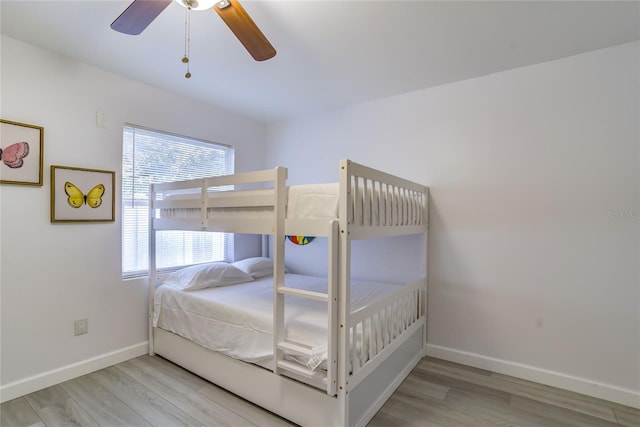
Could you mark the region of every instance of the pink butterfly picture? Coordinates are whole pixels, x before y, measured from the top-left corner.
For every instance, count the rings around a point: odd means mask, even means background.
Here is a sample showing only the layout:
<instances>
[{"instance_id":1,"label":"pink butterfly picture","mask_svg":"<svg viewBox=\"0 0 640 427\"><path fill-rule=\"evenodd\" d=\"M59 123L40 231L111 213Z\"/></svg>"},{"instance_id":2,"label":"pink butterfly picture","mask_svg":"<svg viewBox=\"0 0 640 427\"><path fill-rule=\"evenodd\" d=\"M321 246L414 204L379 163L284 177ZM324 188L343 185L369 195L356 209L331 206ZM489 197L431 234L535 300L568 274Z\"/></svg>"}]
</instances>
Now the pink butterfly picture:
<instances>
[{"instance_id":1,"label":"pink butterfly picture","mask_svg":"<svg viewBox=\"0 0 640 427\"><path fill-rule=\"evenodd\" d=\"M29 144L26 142L17 142L10 145L4 149L0 149L0 155L3 163L7 166L11 168L21 168L24 163L23 159L29 154Z\"/></svg>"},{"instance_id":2,"label":"pink butterfly picture","mask_svg":"<svg viewBox=\"0 0 640 427\"><path fill-rule=\"evenodd\" d=\"M43 180L43 153L44 131L43 127L26 124L0 119L0 184L12 184L42 186Z\"/></svg>"}]
</instances>

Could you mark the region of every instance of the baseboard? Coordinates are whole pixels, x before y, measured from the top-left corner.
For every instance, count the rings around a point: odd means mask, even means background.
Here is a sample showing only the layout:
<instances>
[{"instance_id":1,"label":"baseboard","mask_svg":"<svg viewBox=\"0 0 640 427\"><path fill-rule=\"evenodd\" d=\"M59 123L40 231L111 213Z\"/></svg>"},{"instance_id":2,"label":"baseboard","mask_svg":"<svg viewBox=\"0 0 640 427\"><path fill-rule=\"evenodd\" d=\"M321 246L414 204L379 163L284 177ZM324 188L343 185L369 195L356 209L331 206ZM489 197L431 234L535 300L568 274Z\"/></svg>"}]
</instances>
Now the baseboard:
<instances>
[{"instance_id":1,"label":"baseboard","mask_svg":"<svg viewBox=\"0 0 640 427\"><path fill-rule=\"evenodd\" d=\"M143 342L138 344L82 361L7 384L0 387L0 403L8 401L25 395L81 376L122 362L142 355L147 353L148 349L148 342Z\"/></svg>"},{"instance_id":2,"label":"baseboard","mask_svg":"<svg viewBox=\"0 0 640 427\"><path fill-rule=\"evenodd\" d=\"M494 358L431 344L427 344L427 355L437 358L495 372L567 390L640 409L640 392L583 378L504 360Z\"/></svg>"}]
</instances>

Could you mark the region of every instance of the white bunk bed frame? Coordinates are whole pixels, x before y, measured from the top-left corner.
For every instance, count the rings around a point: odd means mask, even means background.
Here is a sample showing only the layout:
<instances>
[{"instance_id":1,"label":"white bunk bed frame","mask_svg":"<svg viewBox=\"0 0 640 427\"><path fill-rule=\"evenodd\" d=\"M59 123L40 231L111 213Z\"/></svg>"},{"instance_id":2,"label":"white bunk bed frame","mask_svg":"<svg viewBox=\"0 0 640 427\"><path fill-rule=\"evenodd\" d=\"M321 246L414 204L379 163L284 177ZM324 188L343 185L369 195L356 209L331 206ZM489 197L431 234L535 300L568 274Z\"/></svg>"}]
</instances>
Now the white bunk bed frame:
<instances>
[{"instance_id":1,"label":"white bunk bed frame","mask_svg":"<svg viewBox=\"0 0 640 427\"><path fill-rule=\"evenodd\" d=\"M149 355L158 354L228 390L260 406L300 425L331 426L365 426L426 353L426 263L428 190L425 186L346 160L340 160L339 187L339 219L330 221L285 219L287 169L283 168L171 183L154 184L150 190L150 216ZM210 350L172 333L153 326L154 293L158 282L156 267L156 231L177 229L273 235L274 283L274 357L269 370ZM354 312L350 311L351 240L419 234L423 235L425 258L421 260L423 277L382 300ZM287 342L284 337L284 295L295 295L327 302L328 318L328 355L326 376L284 359L284 353L309 354L309 349L302 345ZM284 244L286 235L324 236L328 238L328 294L286 288L284 281ZM397 304L405 308L402 317L391 326L384 325L384 342L382 347L369 338L366 361L362 365L350 363L350 354L366 332L354 333L368 330ZM273 207L273 215L267 220L208 219L207 209L213 207ZM209 193L208 188L266 182L270 187L246 197L225 198L225 192ZM169 207L199 208L200 219L160 219L156 210ZM197 188L201 196L196 200L156 200L156 193Z\"/></svg>"}]
</instances>

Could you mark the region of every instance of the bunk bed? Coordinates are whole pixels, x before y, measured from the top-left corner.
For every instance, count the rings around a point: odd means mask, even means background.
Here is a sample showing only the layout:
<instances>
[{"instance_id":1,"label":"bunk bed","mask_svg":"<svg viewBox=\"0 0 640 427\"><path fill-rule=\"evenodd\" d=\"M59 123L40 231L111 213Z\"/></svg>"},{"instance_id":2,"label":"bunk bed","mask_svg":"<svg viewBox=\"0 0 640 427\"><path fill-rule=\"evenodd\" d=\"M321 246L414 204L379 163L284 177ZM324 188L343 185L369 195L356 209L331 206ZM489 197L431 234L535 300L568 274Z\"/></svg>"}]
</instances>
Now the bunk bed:
<instances>
[{"instance_id":1,"label":"bunk bed","mask_svg":"<svg viewBox=\"0 0 640 427\"><path fill-rule=\"evenodd\" d=\"M339 162L339 183L314 186L287 186L287 168L282 168L178 182L155 184L150 187L150 222L149 352L163 357L260 406L300 425L333 426L365 426L425 354L426 336L426 264L428 188L424 186L344 159ZM268 235L271 242L272 269L268 277L255 280L256 285L268 290L270 347L268 357L252 363L210 348L180 334L163 328L158 322L163 303L161 275L156 267L156 234L163 230L193 230ZM414 282L381 287L387 290L370 299L358 299L358 286L368 291L379 284L354 280L351 276L352 240L421 234L424 244L424 259L415 259L421 265L422 277ZM297 275L285 274L284 256L286 235L315 236L327 238L327 275L313 286L298 285ZM307 313L313 309L324 316L320 337L306 338L303 332L292 338L293 322L290 316L297 311ZM227 293L255 285L252 279L247 282L219 289ZM182 291L181 297L217 292L205 288L198 291ZM318 339L323 340L323 357L317 359ZM315 207L313 198L324 199ZM223 296L214 296L219 303ZM251 300L250 304L265 304Z\"/></svg>"}]
</instances>

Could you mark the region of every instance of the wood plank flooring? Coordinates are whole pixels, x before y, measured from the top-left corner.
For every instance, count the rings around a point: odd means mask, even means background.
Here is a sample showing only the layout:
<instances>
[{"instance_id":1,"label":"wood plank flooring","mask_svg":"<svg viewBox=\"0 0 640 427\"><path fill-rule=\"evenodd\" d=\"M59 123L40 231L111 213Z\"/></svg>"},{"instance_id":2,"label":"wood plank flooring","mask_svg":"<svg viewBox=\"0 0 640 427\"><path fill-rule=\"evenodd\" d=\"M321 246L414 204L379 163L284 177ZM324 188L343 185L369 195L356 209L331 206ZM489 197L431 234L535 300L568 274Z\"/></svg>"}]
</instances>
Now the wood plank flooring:
<instances>
[{"instance_id":1,"label":"wood plank flooring","mask_svg":"<svg viewBox=\"0 0 640 427\"><path fill-rule=\"evenodd\" d=\"M0 425L4 427L47 426L207 426L272 427L293 426L289 422L246 401L159 357L142 356L119 364L7 402L0 406ZM459 427L507 426L540 427L571 426L577 427L610 426L640 427L640 410L511 377L432 358L424 358L387 402L370 423L370 427L421 426Z\"/></svg>"}]
</instances>

